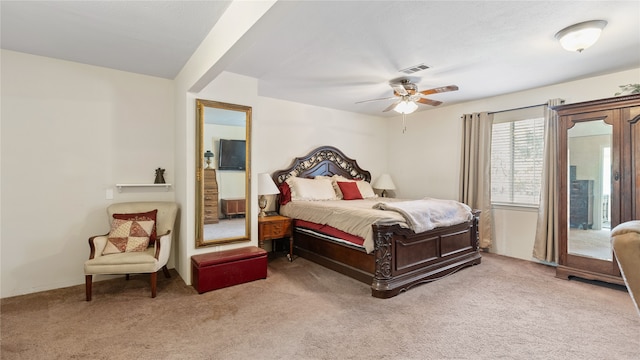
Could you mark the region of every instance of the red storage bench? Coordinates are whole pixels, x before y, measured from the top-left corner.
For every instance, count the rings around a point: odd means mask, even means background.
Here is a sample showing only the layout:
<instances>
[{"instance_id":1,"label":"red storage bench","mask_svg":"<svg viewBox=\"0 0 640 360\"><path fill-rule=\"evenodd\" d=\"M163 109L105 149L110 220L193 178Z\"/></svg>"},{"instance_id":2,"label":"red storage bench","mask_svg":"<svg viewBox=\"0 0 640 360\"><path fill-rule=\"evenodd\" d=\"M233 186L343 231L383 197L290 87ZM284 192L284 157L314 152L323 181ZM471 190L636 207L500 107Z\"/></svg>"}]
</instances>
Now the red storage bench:
<instances>
[{"instance_id":1,"label":"red storage bench","mask_svg":"<svg viewBox=\"0 0 640 360\"><path fill-rule=\"evenodd\" d=\"M191 256L192 270L192 284L199 294L209 291L261 279L267 278L267 252L263 249L253 246L248 247L196 255Z\"/></svg>"}]
</instances>

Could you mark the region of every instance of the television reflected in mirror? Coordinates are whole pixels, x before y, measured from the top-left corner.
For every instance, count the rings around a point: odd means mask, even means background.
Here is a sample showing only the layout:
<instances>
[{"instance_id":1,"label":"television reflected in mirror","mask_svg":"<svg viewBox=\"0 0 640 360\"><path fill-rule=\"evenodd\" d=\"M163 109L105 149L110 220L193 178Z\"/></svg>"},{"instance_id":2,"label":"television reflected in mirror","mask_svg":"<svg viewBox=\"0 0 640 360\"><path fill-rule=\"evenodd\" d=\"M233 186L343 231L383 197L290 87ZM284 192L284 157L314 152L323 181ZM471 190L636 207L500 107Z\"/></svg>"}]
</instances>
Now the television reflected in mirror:
<instances>
[{"instance_id":1,"label":"television reflected in mirror","mask_svg":"<svg viewBox=\"0 0 640 360\"><path fill-rule=\"evenodd\" d=\"M246 140L224 139L220 139L219 142L219 152L218 150L219 158L218 169L222 171L227 170L245 170L246 150Z\"/></svg>"}]
</instances>

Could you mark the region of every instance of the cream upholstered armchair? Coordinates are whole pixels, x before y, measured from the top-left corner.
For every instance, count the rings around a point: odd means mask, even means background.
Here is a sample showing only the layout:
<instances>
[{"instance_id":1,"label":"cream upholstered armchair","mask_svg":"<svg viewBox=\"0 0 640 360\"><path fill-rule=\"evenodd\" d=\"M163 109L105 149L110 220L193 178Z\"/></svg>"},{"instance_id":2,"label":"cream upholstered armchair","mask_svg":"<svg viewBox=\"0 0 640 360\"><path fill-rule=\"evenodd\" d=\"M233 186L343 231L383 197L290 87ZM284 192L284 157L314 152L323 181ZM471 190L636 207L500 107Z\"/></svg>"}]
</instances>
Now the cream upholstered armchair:
<instances>
[{"instance_id":1,"label":"cream upholstered armchair","mask_svg":"<svg viewBox=\"0 0 640 360\"><path fill-rule=\"evenodd\" d=\"M613 229L611 233L611 241L618 264L629 293L640 316L640 220L634 220L625 222L620 224Z\"/></svg>"},{"instance_id":2,"label":"cream upholstered armchair","mask_svg":"<svg viewBox=\"0 0 640 360\"><path fill-rule=\"evenodd\" d=\"M91 302L92 292L92 281L93 275L104 274L125 274L128 280L129 274L138 273L151 273L151 298L156 297L156 288L157 272L162 269L166 277L171 277L166 265L170 255L173 233L178 207L175 202L128 202L111 204L107 209L111 230L109 234L89 237L90 256L84 265L86 288L86 300Z\"/></svg>"}]
</instances>

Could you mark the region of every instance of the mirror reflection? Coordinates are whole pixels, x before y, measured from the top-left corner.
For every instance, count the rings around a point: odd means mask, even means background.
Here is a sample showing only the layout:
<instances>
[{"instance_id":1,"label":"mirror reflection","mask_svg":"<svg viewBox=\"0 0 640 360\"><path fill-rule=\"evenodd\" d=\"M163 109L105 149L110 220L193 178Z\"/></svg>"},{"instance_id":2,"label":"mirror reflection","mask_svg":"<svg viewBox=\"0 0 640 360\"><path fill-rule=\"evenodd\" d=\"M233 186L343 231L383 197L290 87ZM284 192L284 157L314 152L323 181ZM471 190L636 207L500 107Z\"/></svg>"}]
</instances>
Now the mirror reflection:
<instances>
[{"instance_id":1,"label":"mirror reflection","mask_svg":"<svg viewBox=\"0 0 640 360\"><path fill-rule=\"evenodd\" d=\"M607 124L602 120L576 123L568 132L569 179L568 183L569 219L569 231L568 252L574 254L599 259L612 260L613 255L609 239L611 227L611 206L610 202L611 186L611 163L612 125Z\"/></svg>"},{"instance_id":2,"label":"mirror reflection","mask_svg":"<svg viewBox=\"0 0 640 360\"><path fill-rule=\"evenodd\" d=\"M196 224L196 247L250 240L249 201L249 170L251 107L198 99L196 103L197 107L197 129L196 133L197 149L197 167L196 201L197 205Z\"/></svg>"}]
</instances>

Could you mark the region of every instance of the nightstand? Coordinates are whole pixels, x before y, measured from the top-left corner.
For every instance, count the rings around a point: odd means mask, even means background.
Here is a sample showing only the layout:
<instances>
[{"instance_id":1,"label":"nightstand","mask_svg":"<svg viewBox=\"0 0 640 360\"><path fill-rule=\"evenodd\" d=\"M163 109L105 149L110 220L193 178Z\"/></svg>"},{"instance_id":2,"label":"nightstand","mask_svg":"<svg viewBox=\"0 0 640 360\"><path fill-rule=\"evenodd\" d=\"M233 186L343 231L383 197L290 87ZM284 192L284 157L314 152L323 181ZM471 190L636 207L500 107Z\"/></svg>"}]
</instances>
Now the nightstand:
<instances>
[{"instance_id":1,"label":"nightstand","mask_svg":"<svg viewBox=\"0 0 640 360\"><path fill-rule=\"evenodd\" d=\"M290 262L293 260L293 232L292 219L281 215L258 217L258 233L259 247L263 249L265 240L272 240L289 237L289 253L287 256Z\"/></svg>"}]
</instances>

